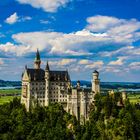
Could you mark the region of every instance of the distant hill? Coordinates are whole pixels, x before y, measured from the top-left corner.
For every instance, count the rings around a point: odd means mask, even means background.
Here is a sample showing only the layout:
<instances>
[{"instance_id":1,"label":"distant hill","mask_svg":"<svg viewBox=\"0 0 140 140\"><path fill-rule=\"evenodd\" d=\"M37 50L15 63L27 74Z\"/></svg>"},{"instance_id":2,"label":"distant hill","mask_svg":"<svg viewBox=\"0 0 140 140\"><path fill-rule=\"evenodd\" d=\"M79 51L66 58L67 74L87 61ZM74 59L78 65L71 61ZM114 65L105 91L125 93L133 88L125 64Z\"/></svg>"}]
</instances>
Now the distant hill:
<instances>
[{"instance_id":1,"label":"distant hill","mask_svg":"<svg viewBox=\"0 0 140 140\"><path fill-rule=\"evenodd\" d=\"M101 89L105 90L106 89L110 90L114 90L117 89L115 90L126 89L137 89L135 90L140 89L140 83L128 82L101 82ZM91 87L91 83L92 82L88 81L81 80L80 83L81 86ZM78 81L72 81L72 85L76 86L77 82Z\"/></svg>"},{"instance_id":2,"label":"distant hill","mask_svg":"<svg viewBox=\"0 0 140 140\"><path fill-rule=\"evenodd\" d=\"M101 82L101 89L106 90L113 90L117 89L115 90L128 89L139 90L140 92L140 83L128 82ZM0 87L21 87L21 81L8 81L0 80ZM86 81L82 80L80 81L80 85L86 87L90 87L92 86L90 81ZM72 85L75 86L76 86L77 82L78 81L72 81Z\"/></svg>"},{"instance_id":3,"label":"distant hill","mask_svg":"<svg viewBox=\"0 0 140 140\"><path fill-rule=\"evenodd\" d=\"M21 86L21 81L8 81L0 80L0 87L14 87Z\"/></svg>"}]
</instances>

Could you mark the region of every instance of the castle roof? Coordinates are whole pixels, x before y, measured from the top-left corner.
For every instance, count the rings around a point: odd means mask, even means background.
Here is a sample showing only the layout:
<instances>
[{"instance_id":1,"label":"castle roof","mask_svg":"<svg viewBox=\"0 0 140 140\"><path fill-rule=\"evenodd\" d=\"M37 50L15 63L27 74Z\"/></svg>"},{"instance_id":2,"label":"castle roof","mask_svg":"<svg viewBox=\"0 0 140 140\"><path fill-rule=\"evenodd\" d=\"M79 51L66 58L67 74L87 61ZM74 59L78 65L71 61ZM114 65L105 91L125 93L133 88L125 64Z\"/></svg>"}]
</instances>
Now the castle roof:
<instances>
[{"instance_id":1,"label":"castle roof","mask_svg":"<svg viewBox=\"0 0 140 140\"><path fill-rule=\"evenodd\" d=\"M31 81L45 81L45 71L42 69L32 69L28 68L26 69L28 74L28 75L31 79ZM65 81L69 81L70 79L69 75L67 71L49 71L50 77L50 81L63 81L61 82Z\"/></svg>"},{"instance_id":2,"label":"castle roof","mask_svg":"<svg viewBox=\"0 0 140 140\"><path fill-rule=\"evenodd\" d=\"M50 71L50 81L69 81L70 79L68 72L69 71Z\"/></svg>"},{"instance_id":3,"label":"castle roof","mask_svg":"<svg viewBox=\"0 0 140 140\"><path fill-rule=\"evenodd\" d=\"M27 72L31 79L31 81L44 81L45 79L45 71L42 69L29 69L28 67Z\"/></svg>"},{"instance_id":4,"label":"castle roof","mask_svg":"<svg viewBox=\"0 0 140 140\"><path fill-rule=\"evenodd\" d=\"M93 73L97 73L98 74L99 73L96 69Z\"/></svg>"}]
</instances>

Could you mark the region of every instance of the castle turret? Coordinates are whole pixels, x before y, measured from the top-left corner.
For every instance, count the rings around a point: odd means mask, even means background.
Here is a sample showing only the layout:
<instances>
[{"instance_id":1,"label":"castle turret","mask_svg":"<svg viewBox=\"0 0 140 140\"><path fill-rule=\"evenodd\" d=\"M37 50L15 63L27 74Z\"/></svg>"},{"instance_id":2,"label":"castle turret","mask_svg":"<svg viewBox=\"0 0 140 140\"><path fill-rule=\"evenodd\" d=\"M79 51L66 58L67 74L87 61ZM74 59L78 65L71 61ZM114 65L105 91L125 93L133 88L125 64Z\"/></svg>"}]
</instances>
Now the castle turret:
<instances>
[{"instance_id":1,"label":"castle turret","mask_svg":"<svg viewBox=\"0 0 140 140\"><path fill-rule=\"evenodd\" d=\"M92 90L95 94L100 93L100 85L99 72L95 70L93 73L93 77L92 86Z\"/></svg>"},{"instance_id":2,"label":"castle turret","mask_svg":"<svg viewBox=\"0 0 140 140\"><path fill-rule=\"evenodd\" d=\"M80 81L77 81L77 89L80 89Z\"/></svg>"},{"instance_id":3,"label":"castle turret","mask_svg":"<svg viewBox=\"0 0 140 140\"><path fill-rule=\"evenodd\" d=\"M46 88L45 93L45 106L48 106L49 104L49 93L50 85L49 87L50 83L50 71L48 61L47 62L45 70L45 77L46 85L45 90Z\"/></svg>"},{"instance_id":4,"label":"castle turret","mask_svg":"<svg viewBox=\"0 0 140 140\"><path fill-rule=\"evenodd\" d=\"M34 62L34 68L36 69L40 69L41 59L40 60L40 55L38 50L37 48L36 56Z\"/></svg>"}]
</instances>

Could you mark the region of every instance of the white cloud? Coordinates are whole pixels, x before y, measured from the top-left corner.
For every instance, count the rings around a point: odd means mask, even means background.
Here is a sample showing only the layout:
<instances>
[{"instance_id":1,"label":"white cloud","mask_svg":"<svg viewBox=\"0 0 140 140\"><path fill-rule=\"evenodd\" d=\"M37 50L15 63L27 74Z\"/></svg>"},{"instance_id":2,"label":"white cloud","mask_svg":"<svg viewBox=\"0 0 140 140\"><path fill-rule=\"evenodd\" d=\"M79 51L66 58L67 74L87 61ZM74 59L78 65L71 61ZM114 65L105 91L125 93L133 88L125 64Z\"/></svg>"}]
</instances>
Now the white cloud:
<instances>
[{"instance_id":1,"label":"white cloud","mask_svg":"<svg viewBox=\"0 0 140 140\"><path fill-rule=\"evenodd\" d=\"M93 46L89 46L85 47L84 48L86 41L93 42L94 40L92 39L95 39L96 40L96 38L95 38L91 36L84 37L86 36L75 35L75 33L66 34L62 33L52 32L31 32L29 33L22 33L16 34L12 36L14 40L21 44L25 46L30 46L31 52L35 51L37 47L38 48L41 50L47 49L47 52L51 53L60 54L65 55L63 54L72 55L86 55L84 54L90 55L90 52L87 50ZM97 43L98 42L98 36L97 38ZM32 38L29 37L32 36ZM93 47L95 47L94 45Z\"/></svg>"},{"instance_id":2,"label":"white cloud","mask_svg":"<svg viewBox=\"0 0 140 140\"><path fill-rule=\"evenodd\" d=\"M17 22L19 18L16 12L15 13L8 17L5 21L7 24L13 24Z\"/></svg>"},{"instance_id":3,"label":"white cloud","mask_svg":"<svg viewBox=\"0 0 140 140\"><path fill-rule=\"evenodd\" d=\"M140 62L131 62L128 66L130 70L137 71L137 70L140 71Z\"/></svg>"},{"instance_id":4,"label":"white cloud","mask_svg":"<svg viewBox=\"0 0 140 140\"><path fill-rule=\"evenodd\" d=\"M32 17L28 16L22 16L24 17L20 17L19 21L22 21L20 22L24 21L23 22L26 21L32 20Z\"/></svg>"},{"instance_id":5,"label":"white cloud","mask_svg":"<svg viewBox=\"0 0 140 140\"><path fill-rule=\"evenodd\" d=\"M51 22L47 20L40 20L40 23L43 24L49 24Z\"/></svg>"},{"instance_id":6,"label":"white cloud","mask_svg":"<svg viewBox=\"0 0 140 140\"><path fill-rule=\"evenodd\" d=\"M119 66L124 64L124 59L125 61L126 57L118 57L118 60L109 62L108 66L109 65L118 65L116 66L120 65Z\"/></svg>"},{"instance_id":7,"label":"white cloud","mask_svg":"<svg viewBox=\"0 0 140 140\"><path fill-rule=\"evenodd\" d=\"M8 17L5 21L7 24L15 24L17 22L22 22L27 21L32 19L32 17L28 16L24 16L22 17L18 16L18 15L15 11L15 13Z\"/></svg>"},{"instance_id":8,"label":"white cloud","mask_svg":"<svg viewBox=\"0 0 140 140\"><path fill-rule=\"evenodd\" d=\"M117 67L118 68L111 66L104 66L106 67L102 68L102 72L106 73L110 72L108 73L119 73L119 75L121 71L122 73L122 69L121 69ZM123 69L125 72L127 71Z\"/></svg>"},{"instance_id":9,"label":"white cloud","mask_svg":"<svg viewBox=\"0 0 140 140\"><path fill-rule=\"evenodd\" d=\"M97 61L95 62L94 62L85 66L85 68L92 69L98 69L102 67L104 63L103 61Z\"/></svg>"},{"instance_id":10,"label":"white cloud","mask_svg":"<svg viewBox=\"0 0 140 140\"><path fill-rule=\"evenodd\" d=\"M4 63L4 62L2 58L0 58L0 65L3 65Z\"/></svg>"},{"instance_id":11,"label":"white cloud","mask_svg":"<svg viewBox=\"0 0 140 140\"><path fill-rule=\"evenodd\" d=\"M58 60L57 61L55 60L50 60L49 63L50 65L57 66L58 67L59 65L59 67L68 65L75 64L75 62L78 60L74 59L62 59Z\"/></svg>"},{"instance_id":12,"label":"white cloud","mask_svg":"<svg viewBox=\"0 0 140 140\"><path fill-rule=\"evenodd\" d=\"M18 46L13 44L9 42L5 43L7 44L0 44L0 51L4 53L6 56L10 56L11 57L13 55L19 56L23 55L27 53L30 47L26 46L27 47L23 46Z\"/></svg>"},{"instance_id":13,"label":"white cloud","mask_svg":"<svg viewBox=\"0 0 140 140\"><path fill-rule=\"evenodd\" d=\"M58 8L63 7L70 1L72 0L17 0L19 3L24 4L29 4L33 7L36 8L40 8L47 12L56 12Z\"/></svg>"},{"instance_id":14,"label":"white cloud","mask_svg":"<svg viewBox=\"0 0 140 140\"><path fill-rule=\"evenodd\" d=\"M91 61L85 59L81 59L83 60L80 60L78 64L85 65L90 63Z\"/></svg>"},{"instance_id":15,"label":"white cloud","mask_svg":"<svg viewBox=\"0 0 140 140\"><path fill-rule=\"evenodd\" d=\"M140 32L138 32L138 29L140 29L140 22L136 20L132 19L128 20L122 19L118 19L113 17L101 16L94 16L96 17L92 17L88 18L89 25L87 25L87 29L83 29L83 30L66 34L67 33L51 32L38 32L20 33L13 35L13 39L19 43L23 46L30 46L30 50L28 51L32 52L36 50L36 48L38 48L42 51L46 49L47 53L61 55L82 56L90 56L99 54L108 56L117 53L121 51L125 51L122 49L125 48L129 45L138 40L139 40L138 35L140 38ZM96 25L93 29L88 27L91 24L95 22L95 18L98 26L103 19L103 26L105 27L96 27ZM95 30L99 32L95 32L97 33L91 32ZM105 50L110 50L106 52L102 51ZM104 29L104 32L100 32L101 30L103 31ZM127 49L131 51L131 48ZM110 51L113 54L109 54Z\"/></svg>"},{"instance_id":16,"label":"white cloud","mask_svg":"<svg viewBox=\"0 0 140 140\"><path fill-rule=\"evenodd\" d=\"M140 62L131 62L133 63L129 64L129 66L135 67L136 66L140 66Z\"/></svg>"},{"instance_id":17,"label":"white cloud","mask_svg":"<svg viewBox=\"0 0 140 140\"><path fill-rule=\"evenodd\" d=\"M140 48L137 48L129 45L135 42L135 37L139 35L140 33L136 30L140 29L139 25L139 21L137 21L133 19L127 20L110 17L111 18L104 16L105 27L101 29L105 32L99 32L99 26L98 28L98 32L93 32L87 29L83 29L80 31L68 33L65 33L49 31L21 33L14 34L12 37L16 45L11 43L10 45L6 43L7 44L1 44L3 47L0 48L1 52L5 52L5 47L7 50L7 54L9 48L9 52L15 54L13 55L21 56L30 53L35 52L38 47L40 49L38 50L45 52L47 56L48 55L54 55L63 57L70 56L80 57L82 56L87 59L87 57L104 57L108 56L109 57L114 56L118 57L119 55L122 56L135 54L140 55ZM118 59L117 62L110 62L110 64L108 65L117 64L121 65L121 64L123 60ZM121 26L126 27L130 25L130 27L124 29L127 30L122 32L126 34L126 35L119 33L123 30ZM89 62L83 61L82 63L82 61L78 63L85 64ZM91 17L93 18L97 18L98 22L102 19L96 17ZM116 28L117 28L121 30L117 32ZM106 21L105 23L105 19L107 19L107 23ZM126 40L126 36L130 36L127 38ZM121 40L117 39L121 37ZM113 25L115 25L113 30ZM118 35L113 35L116 33ZM109 22L111 22L109 25L108 21ZM113 33L111 36L111 32ZM9 46L11 47L7 47L7 45ZM12 52L11 50L12 47ZM103 50L108 50L106 51Z\"/></svg>"},{"instance_id":18,"label":"white cloud","mask_svg":"<svg viewBox=\"0 0 140 140\"><path fill-rule=\"evenodd\" d=\"M105 16L97 15L98 16L88 17L87 20L88 24L86 28L91 31L96 32L104 32L110 28L115 26L116 25L117 25L124 21L125 20L120 20L114 17Z\"/></svg>"},{"instance_id":19,"label":"white cloud","mask_svg":"<svg viewBox=\"0 0 140 140\"><path fill-rule=\"evenodd\" d=\"M140 22L135 19L125 20L127 19L120 19L113 17L105 16L101 16L100 15L96 16L87 18L88 26L87 24L86 29L90 31L95 32L105 33L107 36L111 37L114 41L115 42L121 42L130 43L139 40L140 36L139 30L140 28Z\"/></svg>"},{"instance_id":20,"label":"white cloud","mask_svg":"<svg viewBox=\"0 0 140 140\"><path fill-rule=\"evenodd\" d=\"M127 56L128 60L129 59L135 58L140 56L140 47L136 46L138 47L130 46L125 46L127 47L123 47L119 49L114 51L110 51L109 53L109 51L105 51L101 53L100 52L100 56L104 57L108 57L123 56Z\"/></svg>"},{"instance_id":21,"label":"white cloud","mask_svg":"<svg viewBox=\"0 0 140 140\"><path fill-rule=\"evenodd\" d=\"M57 64L63 66L64 65L68 65L73 63L76 62L76 59L63 59Z\"/></svg>"}]
</instances>

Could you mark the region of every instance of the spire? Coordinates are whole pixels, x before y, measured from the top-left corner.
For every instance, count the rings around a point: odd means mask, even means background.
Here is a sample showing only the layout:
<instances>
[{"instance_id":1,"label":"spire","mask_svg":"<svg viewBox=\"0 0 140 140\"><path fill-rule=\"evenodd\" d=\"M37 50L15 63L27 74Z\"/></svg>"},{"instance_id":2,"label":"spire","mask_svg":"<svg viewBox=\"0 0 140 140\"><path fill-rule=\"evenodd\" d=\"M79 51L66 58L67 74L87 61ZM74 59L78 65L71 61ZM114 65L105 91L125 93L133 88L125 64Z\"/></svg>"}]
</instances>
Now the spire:
<instances>
[{"instance_id":1,"label":"spire","mask_svg":"<svg viewBox=\"0 0 140 140\"><path fill-rule=\"evenodd\" d=\"M25 65L25 70L27 70L27 65Z\"/></svg>"},{"instance_id":2,"label":"spire","mask_svg":"<svg viewBox=\"0 0 140 140\"><path fill-rule=\"evenodd\" d=\"M40 54L38 48L37 50L35 60L36 61L40 61Z\"/></svg>"},{"instance_id":3,"label":"spire","mask_svg":"<svg viewBox=\"0 0 140 140\"><path fill-rule=\"evenodd\" d=\"M50 70L49 67L48 61L47 60L46 69L44 70L49 71Z\"/></svg>"},{"instance_id":4,"label":"spire","mask_svg":"<svg viewBox=\"0 0 140 140\"><path fill-rule=\"evenodd\" d=\"M39 50L37 48L36 56L34 61L34 65L35 69L40 69L40 66L41 62Z\"/></svg>"}]
</instances>

